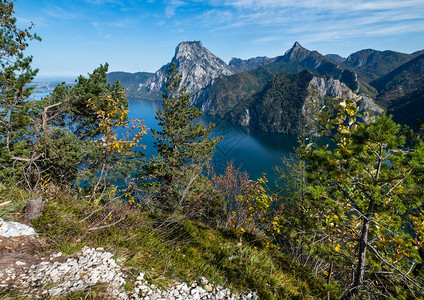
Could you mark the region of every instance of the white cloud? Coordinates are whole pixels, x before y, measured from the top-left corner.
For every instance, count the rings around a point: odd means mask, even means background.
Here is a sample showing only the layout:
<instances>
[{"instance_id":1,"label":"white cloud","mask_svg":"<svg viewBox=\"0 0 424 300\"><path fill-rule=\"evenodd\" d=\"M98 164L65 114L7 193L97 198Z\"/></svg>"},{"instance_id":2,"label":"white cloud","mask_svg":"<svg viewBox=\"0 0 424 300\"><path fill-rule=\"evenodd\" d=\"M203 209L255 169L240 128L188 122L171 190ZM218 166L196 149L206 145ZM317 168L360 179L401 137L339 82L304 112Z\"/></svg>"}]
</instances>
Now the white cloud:
<instances>
[{"instance_id":1,"label":"white cloud","mask_svg":"<svg viewBox=\"0 0 424 300\"><path fill-rule=\"evenodd\" d=\"M188 4L184 2L179 0L170 0L169 2L168 0L165 9L165 14L167 18L172 18L175 14L175 12L179 7L187 5Z\"/></svg>"},{"instance_id":2,"label":"white cloud","mask_svg":"<svg viewBox=\"0 0 424 300\"><path fill-rule=\"evenodd\" d=\"M47 22L46 24L46 19L41 17L38 17L34 19L24 18L25 17L16 16L16 17L18 24L22 24L23 27L28 27L32 25L33 24L35 25L35 29L37 28L44 27L48 27Z\"/></svg>"},{"instance_id":3,"label":"white cloud","mask_svg":"<svg viewBox=\"0 0 424 300\"><path fill-rule=\"evenodd\" d=\"M394 9L423 6L423 1L421 0L359 0L348 1L338 0L214 0L212 3L235 7L241 9L257 9L264 8L268 9L283 8L306 8L324 10L369 10Z\"/></svg>"},{"instance_id":4,"label":"white cloud","mask_svg":"<svg viewBox=\"0 0 424 300\"><path fill-rule=\"evenodd\" d=\"M253 44L260 44L265 43L278 41L283 40L283 36L279 35L277 36L268 36L261 38L253 40Z\"/></svg>"},{"instance_id":5,"label":"white cloud","mask_svg":"<svg viewBox=\"0 0 424 300\"><path fill-rule=\"evenodd\" d=\"M126 27L133 27L137 25L138 21L138 19L134 18L124 18L126 19L121 19L117 21L113 22L110 22L109 25L113 27L125 28Z\"/></svg>"},{"instance_id":6,"label":"white cloud","mask_svg":"<svg viewBox=\"0 0 424 300\"><path fill-rule=\"evenodd\" d=\"M424 22L424 0L418 0L357 0L350 1L330 0L208 0L209 5L215 5L213 9L201 15L197 21L205 27L210 27L212 31L221 31L238 28L252 28L259 27L267 33L266 37L255 39L255 43L263 42L288 32L310 37L314 35L327 39L341 39L347 37L360 37L364 35L384 36L390 34L399 34L419 32L423 32Z\"/></svg>"},{"instance_id":7,"label":"white cloud","mask_svg":"<svg viewBox=\"0 0 424 300\"><path fill-rule=\"evenodd\" d=\"M76 19L79 18L79 14L77 13L72 12L71 10L65 9L61 7L52 7L48 9L45 12L48 16L59 19L66 20Z\"/></svg>"},{"instance_id":8,"label":"white cloud","mask_svg":"<svg viewBox=\"0 0 424 300\"><path fill-rule=\"evenodd\" d=\"M382 27L377 29L368 31L365 35L372 36L384 36L397 34L401 34L415 32L423 32L424 34L424 23L420 23L416 24L400 24Z\"/></svg>"}]
</instances>

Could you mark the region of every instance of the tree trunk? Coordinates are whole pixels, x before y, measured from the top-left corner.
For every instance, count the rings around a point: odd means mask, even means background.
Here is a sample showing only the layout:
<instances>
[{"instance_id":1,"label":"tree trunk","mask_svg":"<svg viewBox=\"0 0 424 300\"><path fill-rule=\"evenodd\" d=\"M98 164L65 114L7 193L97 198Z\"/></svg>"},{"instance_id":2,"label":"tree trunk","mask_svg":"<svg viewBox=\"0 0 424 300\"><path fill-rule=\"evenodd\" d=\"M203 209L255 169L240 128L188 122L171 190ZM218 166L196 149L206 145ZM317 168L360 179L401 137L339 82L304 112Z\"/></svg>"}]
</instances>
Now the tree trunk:
<instances>
[{"instance_id":1,"label":"tree trunk","mask_svg":"<svg viewBox=\"0 0 424 300\"><path fill-rule=\"evenodd\" d=\"M369 206L368 211L364 218L363 224L359 241L358 264L354 276L353 284L352 285L347 292L343 295L342 300L352 299L358 294L363 283L363 279L365 271L366 261L366 255L368 239L369 228L371 221L371 217L373 213L374 202L375 201L371 200Z\"/></svg>"},{"instance_id":2,"label":"tree trunk","mask_svg":"<svg viewBox=\"0 0 424 300\"><path fill-rule=\"evenodd\" d=\"M25 216L24 218L26 222L28 222L41 216L42 213L44 208L44 202L41 196L36 198L30 198L25 208Z\"/></svg>"},{"instance_id":3,"label":"tree trunk","mask_svg":"<svg viewBox=\"0 0 424 300\"><path fill-rule=\"evenodd\" d=\"M422 270L424 266L424 247L421 247L418 251L420 257L422 261L420 262L422 263L417 264L414 268L412 272L412 273L415 277L419 275Z\"/></svg>"},{"instance_id":4,"label":"tree trunk","mask_svg":"<svg viewBox=\"0 0 424 300\"><path fill-rule=\"evenodd\" d=\"M327 285L329 286L331 282L331 278L333 270L333 261L331 261L330 268L328 274L327 281ZM330 292L329 290L327 293L327 300L330 300L331 299Z\"/></svg>"}]
</instances>

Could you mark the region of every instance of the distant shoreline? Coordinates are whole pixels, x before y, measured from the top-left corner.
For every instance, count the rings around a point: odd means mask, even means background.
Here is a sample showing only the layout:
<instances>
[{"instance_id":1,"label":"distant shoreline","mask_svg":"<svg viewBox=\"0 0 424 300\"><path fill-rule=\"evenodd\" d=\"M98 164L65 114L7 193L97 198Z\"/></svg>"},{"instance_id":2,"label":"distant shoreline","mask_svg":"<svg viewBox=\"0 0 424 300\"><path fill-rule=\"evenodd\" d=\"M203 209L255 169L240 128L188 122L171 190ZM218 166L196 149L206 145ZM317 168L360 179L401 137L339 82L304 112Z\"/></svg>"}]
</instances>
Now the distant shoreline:
<instances>
[{"instance_id":1,"label":"distant shoreline","mask_svg":"<svg viewBox=\"0 0 424 300\"><path fill-rule=\"evenodd\" d=\"M53 81L66 81L66 82L70 81L74 82L73 81L78 78L78 75L72 76L74 75L37 75L34 77L33 84L34 82Z\"/></svg>"}]
</instances>

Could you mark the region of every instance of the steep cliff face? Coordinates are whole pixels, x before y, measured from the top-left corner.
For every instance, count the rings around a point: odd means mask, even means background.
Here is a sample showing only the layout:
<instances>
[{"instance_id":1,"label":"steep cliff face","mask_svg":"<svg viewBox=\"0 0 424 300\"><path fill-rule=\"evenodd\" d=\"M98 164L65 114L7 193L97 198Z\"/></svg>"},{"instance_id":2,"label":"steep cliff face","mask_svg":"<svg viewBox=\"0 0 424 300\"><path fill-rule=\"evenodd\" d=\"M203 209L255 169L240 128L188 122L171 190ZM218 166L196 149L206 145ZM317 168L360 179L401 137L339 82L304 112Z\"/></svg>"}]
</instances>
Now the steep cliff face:
<instances>
[{"instance_id":1,"label":"steep cliff face","mask_svg":"<svg viewBox=\"0 0 424 300\"><path fill-rule=\"evenodd\" d=\"M148 95L152 98L158 98L164 90L168 74L167 70L171 66L172 62L175 62L182 77L182 85L186 86L189 93L195 97L195 95L209 84L216 78L221 75L231 75L233 72L228 65L205 48L200 41L195 42L182 42L176 47L175 54L171 62L164 66L145 82L140 83L138 87L139 94Z\"/></svg>"},{"instance_id":2,"label":"steep cliff face","mask_svg":"<svg viewBox=\"0 0 424 300\"><path fill-rule=\"evenodd\" d=\"M375 103L373 99L367 96L356 94L343 83L341 81L330 78L313 77L308 86L308 95L303 104L301 112L306 122L305 125L309 130L309 131L314 133L314 129L312 125L315 115L323 105L329 106L333 106L338 103L338 99L350 99L356 102L361 113L366 111L367 113L365 120L372 118L377 114L381 114L383 110L379 105Z\"/></svg>"},{"instance_id":3,"label":"steep cliff face","mask_svg":"<svg viewBox=\"0 0 424 300\"><path fill-rule=\"evenodd\" d=\"M250 127L265 131L293 134L298 134L303 131L314 133L313 121L317 112L323 105L330 106L337 104L337 98L348 98L354 100L358 104L361 111L367 111L370 118L377 113L381 113L382 109L370 98L365 96L357 95L343 83L339 80L314 76L311 72L305 70L297 74L282 73L275 77L266 85L262 91L236 106L232 110L226 114L226 118L239 125Z\"/></svg>"},{"instance_id":4,"label":"steep cliff face","mask_svg":"<svg viewBox=\"0 0 424 300\"><path fill-rule=\"evenodd\" d=\"M334 98L347 98L352 99L354 94L346 85L338 80L331 78L313 77L309 84L308 88L311 97L315 97L322 98L326 96Z\"/></svg>"}]
</instances>

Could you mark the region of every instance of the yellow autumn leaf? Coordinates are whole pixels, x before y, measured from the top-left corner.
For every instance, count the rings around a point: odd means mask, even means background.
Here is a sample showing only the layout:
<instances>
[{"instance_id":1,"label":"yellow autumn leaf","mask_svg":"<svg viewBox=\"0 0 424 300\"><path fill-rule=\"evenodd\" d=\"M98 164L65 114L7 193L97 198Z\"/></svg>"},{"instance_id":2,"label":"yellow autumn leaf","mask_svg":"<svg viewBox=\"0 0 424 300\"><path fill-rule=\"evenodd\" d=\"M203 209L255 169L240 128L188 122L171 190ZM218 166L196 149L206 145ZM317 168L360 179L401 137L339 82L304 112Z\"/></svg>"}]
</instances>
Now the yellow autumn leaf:
<instances>
[{"instance_id":1,"label":"yellow autumn leaf","mask_svg":"<svg viewBox=\"0 0 424 300\"><path fill-rule=\"evenodd\" d=\"M335 247L335 251L338 252L340 249L340 245L337 243Z\"/></svg>"}]
</instances>

